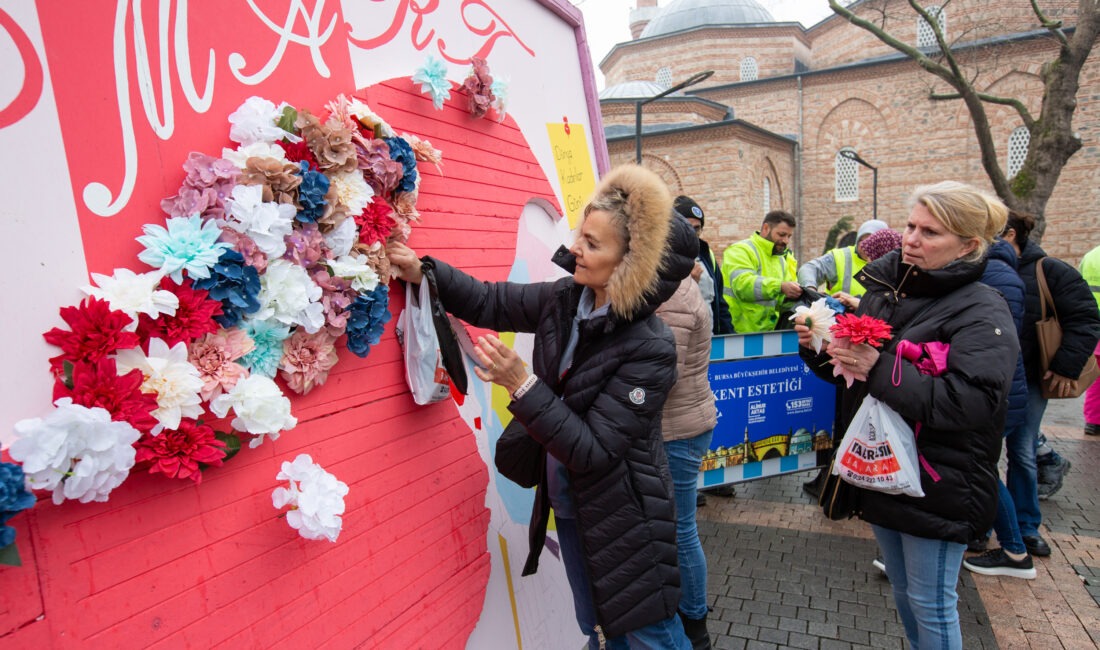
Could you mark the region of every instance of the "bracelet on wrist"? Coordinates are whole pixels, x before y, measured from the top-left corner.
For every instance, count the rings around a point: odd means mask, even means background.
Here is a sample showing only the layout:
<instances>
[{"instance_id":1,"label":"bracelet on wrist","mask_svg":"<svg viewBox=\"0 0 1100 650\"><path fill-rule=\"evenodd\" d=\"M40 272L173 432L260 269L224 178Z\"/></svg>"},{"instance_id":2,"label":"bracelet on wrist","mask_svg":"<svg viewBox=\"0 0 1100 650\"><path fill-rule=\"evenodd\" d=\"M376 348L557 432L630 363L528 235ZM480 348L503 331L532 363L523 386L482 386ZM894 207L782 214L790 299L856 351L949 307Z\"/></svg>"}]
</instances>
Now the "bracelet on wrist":
<instances>
[{"instance_id":1,"label":"bracelet on wrist","mask_svg":"<svg viewBox=\"0 0 1100 650\"><path fill-rule=\"evenodd\" d=\"M518 388L513 392L511 396L513 400L517 400L524 396L535 384L538 380L537 376L531 373Z\"/></svg>"}]
</instances>

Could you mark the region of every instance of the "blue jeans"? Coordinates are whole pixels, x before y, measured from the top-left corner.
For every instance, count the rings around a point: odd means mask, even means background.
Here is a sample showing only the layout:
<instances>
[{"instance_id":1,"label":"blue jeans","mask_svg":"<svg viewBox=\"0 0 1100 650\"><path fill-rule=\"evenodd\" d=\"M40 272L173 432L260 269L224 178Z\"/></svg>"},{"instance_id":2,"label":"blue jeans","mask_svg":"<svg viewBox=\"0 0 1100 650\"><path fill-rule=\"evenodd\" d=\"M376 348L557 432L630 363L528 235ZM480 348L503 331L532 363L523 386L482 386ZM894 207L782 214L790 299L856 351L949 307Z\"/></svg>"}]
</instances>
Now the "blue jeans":
<instances>
[{"instance_id":1,"label":"blue jeans","mask_svg":"<svg viewBox=\"0 0 1100 650\"><path fill-rule=\"evenodd\" d=\"M1023 542L1017 519L1017 514L1011 494L1003 482L998 477L998 503L995 520L993 525L1001 548L1013 554L1021 554L1026 553L1026 547Z\"/></svg>"},{"instance_id":2,"label":"blue jeans","mask_svg":"<svg viewBox=\"0 0 1100 650\"><path fill-rule=\"evenodd\" d=\"M873 524L873 531L883 556L898 611L911 647L915 650L961 650L963 646L957 606L958 598L956 587L966 544L917 537Z\"/></svg>"},{"instance_id":3,"label":"blue jeans","mask_svg":"<svg viewBox=\"0 0 1100 650\"><path fill-rule=\"evenodd\" d=\"M600 650L599 636L595 630L597 622L590 583L584 559L580 535L576 520L555 518L563 561L573 596L577 622L581 629L589 638L588 647L592 650ZM687 638L679 617L674 615L667 619L629 632L623 636L605 639L605 647L609 650L627 650L632 649L655 650L691 650L691 645Z\"/></svg>"},{"instance_id":4,"label":"blue jeans","mask_svg":"<svg viewBox=\"0 0 1100 650\"><path fill-rule=\"evenodd\" d=\"M681 582L680 612L690 619L703 619L707 614L707 566L696 523L696 511L697 485L702 457L710 446L713 429L692 438L664 442L675 493L677 550Z\"/></svg>"},{"instance_id":5,"label":"blue jeans","mask_svg":"<svg viewBox=\"0 0 1100 650\"><path fill-rule=\"evenodd\" d=\"M1006 431L1006 443L1007 461L1006 486L1015 507L1020 534L1024 536L1036 536L1042 519L1037 491L1036 441L1047 404L1047 400L1041 396L1040 389L1037 383L1028 382L1028 405L1024 422Z\"/></svg>"}]
</instances>

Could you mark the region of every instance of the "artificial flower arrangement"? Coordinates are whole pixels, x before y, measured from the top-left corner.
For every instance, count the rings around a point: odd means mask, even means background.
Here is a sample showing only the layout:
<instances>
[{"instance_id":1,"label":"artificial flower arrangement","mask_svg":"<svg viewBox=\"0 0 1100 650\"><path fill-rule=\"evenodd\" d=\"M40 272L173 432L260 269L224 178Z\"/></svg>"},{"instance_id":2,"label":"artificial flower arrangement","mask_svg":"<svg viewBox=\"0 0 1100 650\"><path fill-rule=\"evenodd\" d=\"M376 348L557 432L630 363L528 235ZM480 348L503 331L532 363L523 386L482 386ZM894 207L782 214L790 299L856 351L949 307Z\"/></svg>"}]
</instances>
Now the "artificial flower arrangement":
<instances>
[{"instance_id":1,"label":"artificial flower arrangement","mask_svg":"<svg viewBox=\"0 0 1100 650\"><path fill-rule=\"evenodd\" d=\"M471 60L471 67L461 86L467 95L469 114L475 118L482 118L492 109L497 113L497 122L504 122L507 110L508 83L500 78L494 79L486 60L474 56ZM450 98L451 83L446 77L447 69L445 63L430 54L424 65L415 71L411 81L421 86L421 92L431 96L435 110L442 110L445 101Z\"/></svg>"},{"instance_id":2,"label":"artificial flower arrangement","mask_svg":"<svg viewBox=\"0 0 1100 650\"><path fill-rule=\"evenodd\" d=\"M291 462L283 462L276 478L288 482L286 487L278 487L272 493L273 506L278 510L290 505L290 509L286 514L288 524L307 539L326 539L335 543L342 527L342 515L345 509L344 497L348 494L348 486L314 462L309 454L300 454Z\"/></svg>"},{"instance_id":3,"label":"artificial flower arrangement","mask_svg":"<svg viewBox=\"0 0 1100 650\"><path fill-rule=\"evenodd\" d=\"M319 115L252 96L229 116L229 137L237 146L223 149L219 157L192 152L182 166L186 174L178 193L161 201L167 222L144 225L139 260L152 268L142 273L119 267L111 275L93 274L82 303L59 310L68 328L53 328L43 337L62 352L50 360L54 384L54 408L47 416L17 422L10 457L21 463L27 488L52 491L53 500L105 501L135 466L199 484L203 467L220 465L237 451L244 435L252 448L297 425L281 385L301 395L324 383L338 359L336 344L345 337L349 351L365 358L389 321L387 283L391 276L384 245L391 240L406 241L417 218L418 160L440 164L440 152L414 135L399 135L361 100L340 95ZM217 432L207 420L231 416L230 431ZM331 517L324 518L331 538Z\"/></svg>"},{"instance_id":4,"label":"artificial flower arrangement","mask_svg":"<svg viewBox=\"0 0 1100 650\"><path fill-rule=\"evenodd\" d=\"M833 350L848 349L856 345L865 344L877 348L881 348L884 342L891 339L891 326L881 319L868 315L857 315L845 313L836 315L836 322L830 327L831 339L826 350L831 354ZM829 361L834 365L834 376L843 376L849 389L855 380L866 381L866 374L852 372L834 359Z\"/></svg>"}]
</instances>

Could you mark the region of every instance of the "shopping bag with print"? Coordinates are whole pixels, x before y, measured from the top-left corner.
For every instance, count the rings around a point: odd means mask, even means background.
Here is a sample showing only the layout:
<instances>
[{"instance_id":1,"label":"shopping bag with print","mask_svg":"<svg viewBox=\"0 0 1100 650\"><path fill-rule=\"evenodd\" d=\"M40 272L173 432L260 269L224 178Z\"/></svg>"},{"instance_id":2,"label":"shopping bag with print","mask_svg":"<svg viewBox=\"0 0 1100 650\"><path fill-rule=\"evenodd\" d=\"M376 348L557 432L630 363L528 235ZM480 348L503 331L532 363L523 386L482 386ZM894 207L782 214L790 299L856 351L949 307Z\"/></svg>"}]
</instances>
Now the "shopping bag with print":
<instances>
[{"instance_id":1,"label":"shopping bag with print","mask_svg":"<svg viewBox=\"0 0 1100 650\"><path fill-rule=\"evenodd\" d=\"M866 489L893 494L903 494L923 498L918 467L918 455L914 433L902 417L891 408L874 397L867 396L851 422L838 448L838 457L833 466L832 472L848 483Z\"/></svg>"},{"instance_id":2,"label":"shopping bag with print","mask_svg":"<svg viewBox=\"0 0 1100 650\"><path fill-rule=\"evenodd\" d=\"M422 282L418 285L406 283L406 307L398 317L397 334L403 346L407 381L415 403L423 405L447 399L450 395L450 378L444 367L430 307L428 282Z\"/></svg>"}]
</instances>

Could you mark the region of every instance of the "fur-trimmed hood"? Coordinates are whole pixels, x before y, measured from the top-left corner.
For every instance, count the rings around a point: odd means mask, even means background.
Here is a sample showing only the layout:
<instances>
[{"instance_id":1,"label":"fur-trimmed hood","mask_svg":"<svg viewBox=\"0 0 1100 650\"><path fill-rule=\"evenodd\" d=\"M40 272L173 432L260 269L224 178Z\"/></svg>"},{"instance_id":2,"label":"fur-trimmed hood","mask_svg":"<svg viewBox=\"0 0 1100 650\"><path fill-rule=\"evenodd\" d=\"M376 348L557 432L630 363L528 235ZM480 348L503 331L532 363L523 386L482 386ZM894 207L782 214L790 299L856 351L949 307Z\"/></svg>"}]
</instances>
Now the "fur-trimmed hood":
<instances>
[{"instance_id":1,"label":"fur-trimmed hood","mask_svg":"<svg viewBox=\"0 0 1100 650\"><path fill-rule=\"evenodd\" d=\"M638 165L629 164L617 167L609 172L601 181L595 192L596 196L612 193L621 194L625 201L624 212L628 216L627 225L629 240L624 257L609 279L607 289L612 310L619 319L632 320L647 302L647 298L655 289L667 244L672 213L672 198L663 180L653 172Z\"/></svg>"}]
</instances>

